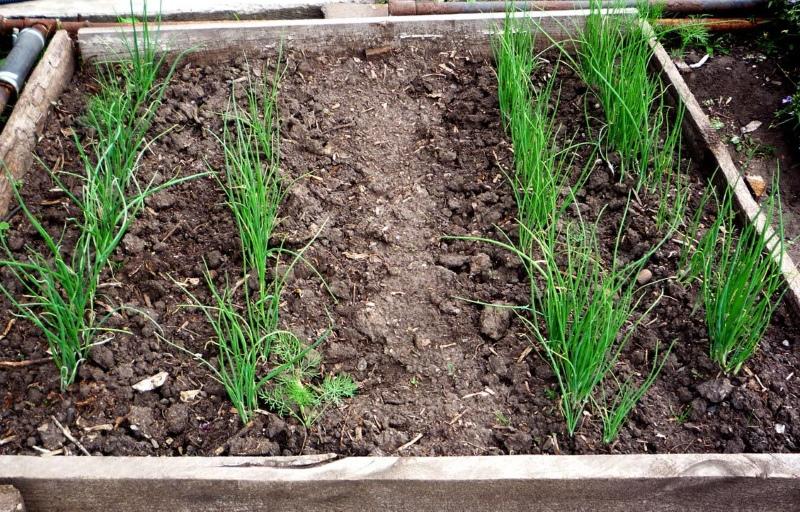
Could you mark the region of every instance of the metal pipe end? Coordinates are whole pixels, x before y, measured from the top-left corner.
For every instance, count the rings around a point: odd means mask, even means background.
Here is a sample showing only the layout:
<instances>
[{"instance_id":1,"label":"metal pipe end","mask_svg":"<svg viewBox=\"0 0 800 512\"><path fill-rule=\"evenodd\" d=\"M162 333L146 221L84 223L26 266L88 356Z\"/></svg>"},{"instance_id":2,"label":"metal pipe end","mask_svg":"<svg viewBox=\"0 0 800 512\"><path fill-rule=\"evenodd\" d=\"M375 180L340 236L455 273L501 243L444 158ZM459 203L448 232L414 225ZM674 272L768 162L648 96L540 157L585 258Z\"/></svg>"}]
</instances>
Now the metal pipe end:
<instances>
[{"instance_id":1,"label":"metal pipe end","mask_svg":"<svg viewBox=\"0 0 800 512\"><path fill-rule=\"evenodd\" d=\"M390 0L388 8L389 14L391 16L408 16L417 14L416 0Z\"/></svg>"}]
</instances>

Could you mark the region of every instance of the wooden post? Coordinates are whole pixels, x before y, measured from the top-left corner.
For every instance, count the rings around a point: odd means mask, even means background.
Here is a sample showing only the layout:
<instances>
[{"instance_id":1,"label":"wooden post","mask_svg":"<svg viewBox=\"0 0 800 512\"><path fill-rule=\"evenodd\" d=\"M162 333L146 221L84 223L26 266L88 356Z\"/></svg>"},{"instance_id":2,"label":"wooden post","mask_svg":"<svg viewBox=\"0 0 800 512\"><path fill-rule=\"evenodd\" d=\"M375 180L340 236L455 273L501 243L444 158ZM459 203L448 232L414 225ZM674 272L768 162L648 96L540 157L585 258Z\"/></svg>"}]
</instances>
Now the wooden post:
<instances>
[{"instance_id":1,"label":"wooden post","mask_svg":"<svg viewBox=\"0 0 800 512\"><path fill-rule=\"evenodd\" d=\"M8 210L13 194L7 179L7 172L15 179L20 179L28 170L33 160L33 152L36 142L44 127L50 107L58 98L71 79L75 68L75 54L72 41L65 31L59 31L53 37L40 61L35 68L26 84L0 137L0 216L5 215Z\"/></svg>"}]
</instances>

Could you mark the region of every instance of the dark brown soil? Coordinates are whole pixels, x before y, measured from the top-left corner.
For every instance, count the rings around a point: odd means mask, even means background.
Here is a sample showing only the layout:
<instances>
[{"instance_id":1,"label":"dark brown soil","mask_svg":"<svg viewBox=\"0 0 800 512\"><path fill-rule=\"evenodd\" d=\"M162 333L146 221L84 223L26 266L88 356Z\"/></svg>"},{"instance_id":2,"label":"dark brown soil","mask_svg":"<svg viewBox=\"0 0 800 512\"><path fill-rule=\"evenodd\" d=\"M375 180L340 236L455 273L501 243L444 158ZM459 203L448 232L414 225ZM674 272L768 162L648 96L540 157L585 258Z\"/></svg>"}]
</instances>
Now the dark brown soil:
<instances>
[{"instance_id":1,"label":"dark brown soil","mask_svg":"<svg viewBox=\"0 0 800 512\"><path fill-rule=\"evenodd\" d=\"M537 355L518 320L460 298L525 305L529 294L519 264L512 256L490 245L444 239L444 235L500 236L499 228L513 233L515 208L504 174L512 167L512 154L500 124L493 70L489 61L462 51L424 52L410 47L372 63L352 56L333 58L291 56L281 92L283 170L288 178L306 176L293 186L283 210L282 232L296 249L318 234L306 256L331 286L335 301L309 269L296 269L284 297L283 323L308 340L334 324L334 333L322 347L326 371L349 371L359 383L359 395L327 413L307 434L296 422L265 412L244 428L222 389L203 366L182 351L158 341L153 324L142 316L122 313L113 325L132 331L94 349L74 386L62 394L52 364L0 372L0 453L30 454L43 450L79 451L53 424L58 418L90 453L113 455L249 454L280 455L311 453L431 455L529 453L758 452L797 451L799 434L796 331L781 308L758 353L741 376L724 380L708 358L703 311L693 312L694 292L674 283L679 245L669 241L655 254L649 267L660 284L651 288L643 307L663 288L666 296L636 333L620 362L620 371L646 373L656 343L678 340L663 373L611 447L601 444L599 418L587 415L575 438L568 437L553 394L555 382L547 364ZM241 263L235 227L216 182L207 176L153 197L120 248L117 269L107 278L102 305L129 305L147 311L171 342L213 358L210 329L199 312L179 307L189 300L174 282L201 283L204 258L222 283L225 275L237 277ZM221 166L221 152L211 132L219 132L231 86L249 73L245 59L219 66L186 65L179 70L151 133L173 130L154 143L143 165L144 175L186 175ZM85 135L79 119L92 78L80 73L61 101L38 151L46 163L78 169L69 131ZM592 218L605 206L604 240L616 231L628 189L599 161L578 200L581 213ZM587 140L583 102L598 111L585 87L562 67L560 118L567 133L581 132L577 140ZM25 198L56 232L68 214L43 172L33 172L26 182ZM45 342L31 326L17 320L0 341L0 360L28 360L45 356ZM647 250L658 238L651 221L653 202L647 197L631 215L622 249L630 258ZM170 374L164 387L139 394L130 385L161 371ZM19 252L32 235L19 215L12 222L11 246ZM12 320L7 302L1 302L0 328ZM209 297L202 284L190 285L201 300ZM264 62L251 57L249 66L265 74ZM702 179L694 179L694 202L702 189Z\"/></svg>"},{"instance_id":2,"label":"dark brown soil","mask_svg":"<svg viewBox=\"0 0 800 512\"><path fill-rule=\"evenodd\" d=\"M789 254L796 262L800 257L800 247L796 243L800 234L800 136L776 114L783 107L782 100L797 91L790 77L800 76L800 64L790 56L783 58L763 46L764 39L758 39L754 33L731 40L733 44L725 44L723 53L711 58L701 67L683 75L685 80L728 145L730 152L741 171L748 175L759 175L771 184L776 171L780 170L780 193L782 200L786 237L790 242ZM750 133L742 134L742 129L753 121L762 123L760 127ZM701 53L690 53L686 59L689 63L699 60Z\"/></svg>"}]
</instances>

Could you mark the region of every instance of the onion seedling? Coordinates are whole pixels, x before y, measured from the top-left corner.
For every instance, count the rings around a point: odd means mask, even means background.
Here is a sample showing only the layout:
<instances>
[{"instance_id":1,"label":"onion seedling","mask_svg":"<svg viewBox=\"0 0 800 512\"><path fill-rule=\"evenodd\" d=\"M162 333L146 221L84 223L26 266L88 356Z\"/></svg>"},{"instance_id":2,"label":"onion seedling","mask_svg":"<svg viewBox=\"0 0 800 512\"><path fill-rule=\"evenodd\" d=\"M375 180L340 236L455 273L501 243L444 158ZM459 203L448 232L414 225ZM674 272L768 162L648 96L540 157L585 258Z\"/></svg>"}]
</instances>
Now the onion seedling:
<instances>
[{"instance_id":1,"label":"onion seedling","mask_svg":"<svg viewBox=\"0 0 800 512\"><path fill-rule=\"evenodd\" d=\"M574 201L572 190L578 188L588 173L584 171L577 184L570 186L572 165L574 161L577 145L569 144L563 149L559 149L559 126L555 123L559 96L554 89L558 68L557 64L543 87L536 90L531 82L531 74L540 67L539 59L534 53L534 41L529 20L514 17L509 13L506 17L502 32L494 41L494 52L497 64L498 96L505 126L513 144L514 154L514 171L510 178L518 208L518 221L534 232L545 229L558 218ZM521 247L530 247L532 242L523 229L519 231ZM560 199L563 189L570 189L565 199Z\"/></svg>"},{"instance_id":2,"label":"onion seedling","mask_svg":"<svg viewBox=\"0 0 800 512\"><path fill-rule=\"evenodd\" d=\"M669 123L672 109L666 104L666 87L658 77L651 74L648 68L654 52L649 42L654 36L637 17L612 11L606 14L602 13L602 1L593 1L577 46L579 54L578 65L586 82L594 88L604 112L606 122L605 139L619 153L622 163L620 171L621 180L630 170L637 175L636 191L643 186L650 192L657 192L664 176L672 167L675 149L679 146L683 108L677 108L673 122Z\"/></svg>"},{"instance_id":3,"label":"onion seedling","mask_svg":"<svg viewBox=\"0 0 800 512\"><path fill-rule=\"evenodd\" d=\"M14 182L14 192L25 216L44 243L42 251L28 247L28 261L19 260L4 244L7 259L0 261L0 266L8 268L24 290L25 299L18 299L1 284L0 289L10 300L19 316L27 319L41 330L47 340L52 358L59 370L61 388L65 389L74 381L78 367L93 344L98 331L108 331L96 317L94 305L101 274L135 216L143 207L147 196L196 176L174 179L157 186L151 182L142 184L136 176L140 160L148 145L144 139L175 67L174 63L160 84L155 81L164 59L156 59L156 49L146 21L139 30L134 28L133 43L129 50L129 61L119 65L119 79L110 70L100 78L100 91L89 100L86 121L97 132L93 141L75 141L85 174L62 173L80 181L80 193L72 193L55 172L50 171L51 177L80 212L77 218L70 220L70 227L78 231L70 256L65 255L61 237L53 237L26 206Z\"/></svg>"},{"instance_id":4,"label":"onion seedling","mask_svg":"<svg viewBox=\"0 0 800 512\"><path fill-rule=\"evenodd\" d=\"M259 397L278 414L295 416L304 426L309 427L332 404L354 394L357 386L347 374L325 376L319 384L321 359L316 349L327 336L329 330L308 347L292 332L280 329L280 302L286 279L298 262L305 262L303 255L316 237L297 252L270 243L279 220L278 213L286 191L280 177L280 156L277 99L282 67L279 58L272 84L264 78L259 85L248 79L245 95L246 107L242 108L237 104L236 91L232 92L220 143L225 157L224 177L218 177L239 232L243 262L243 311L239 312L234 299L234 287L217 288L207 271L206 280L214 300L214 305L202 305L192 293L186 292L204 312L215 333L218 356L216 366L204 360L225 388L243 423L247 423L258 408ZM280 266L281 256L290 256L290 264ZM265 374L264 366L272 367Z\"/></svg>"},{"instance_id":5,"label":"onion seedling","mask_svg":"<svg viewBox=\"0 0 800 512\"><path fill-rule=\"evenodd\" d=\"M762 209L769 225L774 225L775 229L769 237L762 235L751 222L747 222L737 231L736 214L731 193L726 191L717 207L717 216L701 238L691 259L694 272L700 276L700 288L705 309L710 345L710 356L726 373L737 374L744 364L755 352L786 289L780 265L772 256L782 257L784 249L784 236L782 214L776 178L773 191Z\"/></svg>"}]
</instances>

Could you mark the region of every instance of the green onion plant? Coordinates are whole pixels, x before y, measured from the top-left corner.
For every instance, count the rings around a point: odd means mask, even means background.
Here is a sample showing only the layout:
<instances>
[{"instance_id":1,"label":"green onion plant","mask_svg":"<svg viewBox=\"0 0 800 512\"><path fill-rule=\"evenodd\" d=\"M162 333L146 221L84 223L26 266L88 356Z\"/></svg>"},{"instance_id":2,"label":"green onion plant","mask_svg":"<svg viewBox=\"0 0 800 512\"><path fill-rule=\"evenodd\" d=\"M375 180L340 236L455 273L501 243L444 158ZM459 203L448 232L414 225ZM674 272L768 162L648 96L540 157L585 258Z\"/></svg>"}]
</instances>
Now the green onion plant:
<instances>
[{"instance_id":1,"label":"green onion plant","mask_svg":"<svg viewBox=\"0 0 800 512\"><path fill-rule=\"evenodd\" d=\"M62 390L74 382L78 367L93 344L98 343L96 336L100 331L109 332L95 315L94 305L103 270L148 196L168 187L195 177L172 179L158 186L138 179L139 162L149 145L145 138L175 68L175 62L161 81L157 76L164 63L163 58L158 58L149 26L145 21L139 28L135 26L127 60L115 66L99 70L99 92L88 100L86 124L96 132L93 140L75 141L84 173L56 173L48 169L53 180L79 211L78 216L69 220L67 227L78 232L71 250L67 250L64 232L57 237L50 234L22 200L18 184L14 183L14 192L24 214L44 243L41 249L30 247L24 260L11 253L3 238L6 259L0 261L0 266L8 268L24 291L24 299L17 298L2 284L0 288L14 306L17 314L37 326L47 339L52 358L59 370ZM73 193L63 180L62 176L70 176L79 182L78 193Z\"/></svg>"},{"instance_id":2,"label":"green onion plant","mask_svg":"<svg viewBox=\"0 0 800 512\"><path fill-rule=\"evenodd\" d=\"M320 376L321 361L317 348L329 334L329 330L307 346L294 333L279 328L281 297L288 277L299 262L307 263L302 256L315 239L297 252L272 243L279 220L279 210L287 189L280 177L280 155L277 101L281 71L280 58L271 84L265 78L258 84L248 79L244 108L238 106L236 90L232 92L220 143L224 154L224 176L217 175L239 232L243 262L241 284L244 307L237 307L235 290L238 286L218 288L207 271L206 281L213 298L213 305L204 305L193 295L187 291L195 305L202 309L214 330L218 355L216 365L204 361L225 388L243 423L247 423L259 407L259 398L276 413L295 416L304 426L310 427L328 407L355 393L357 386L348 374ZM290 261L285 267L280 264L282 257L288 257Z\"/></svg>"},{"instance_id":3,"label":"green onion plant","mask_svg":"<svg viewBox=\"0 0 800 512\"><path fill-rule=\"evenodd\" d=\"M755 352L786 289L779 258L784 254L784 233L779 193L776 179L771 194L762 207L762 213L774 229L768 237L761 234L752 223L742 223L742 227L737 227L737 218L732 195L728 190L717 203L717 215L685 260L688 266L688 278L699 278L702 299L705 309L710 345L710 357L727 373L736 374ZM694 227L699 230L699 216L695 216Z\"/></svg>"}]
</instances>

